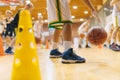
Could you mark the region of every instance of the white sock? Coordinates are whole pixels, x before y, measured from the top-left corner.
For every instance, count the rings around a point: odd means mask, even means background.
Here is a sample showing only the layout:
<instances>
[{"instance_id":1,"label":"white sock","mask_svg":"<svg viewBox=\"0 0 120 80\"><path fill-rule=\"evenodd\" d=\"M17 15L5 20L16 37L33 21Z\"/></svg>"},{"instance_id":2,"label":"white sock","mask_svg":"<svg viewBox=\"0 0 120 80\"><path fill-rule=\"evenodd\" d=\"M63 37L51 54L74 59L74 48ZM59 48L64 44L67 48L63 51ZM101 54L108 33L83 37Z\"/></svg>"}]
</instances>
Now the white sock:
<instances>
[{"instance_id":1,"label":"white sock","mask_svg":"<svg viewBox=\"0 0 120 80\"><path fill-rule=\"evenodd\" d=\"M111 39L111 43L110 44L114 43L114 39Z\"/></svg>"},{"instance_id":2,"label":"white sock","mask_svg":"<svg viewBox=\"0 0 120 80\"><path fill-rule=\"evenodd\" d=\"M79 41L79 45L83 44L82 43L82 39L80 37Z\"/></svg>"},{"instance_id":3,"label":"white sock","mask_svg":"<svg viewBox=\"0 0 120 80\"><path fill-rule=\"evenodd\" d=\"M72 43L70 42L72 41L63 41L64 51L66 51L71 48Z\"/></svg>"},{"instance_id":4,"label":"white sock","mask_svg":"<svg viewBox=\"0 0 120 80\"><path fill-rule=\"evenodd\" d=\"M59 43L53 42L53 46L52 47L53 49L57 49L59 45Z\"/></svg>"},{"instance_id":5,"label":"white sock","mask_svg":"<svg viewBox=\"0 0 120 80\"><path fill-rule=\"evenodd\" d=\"M109 48L109 44L107 43L106 42L106 47Z\"/></svg>"}]
</instances>

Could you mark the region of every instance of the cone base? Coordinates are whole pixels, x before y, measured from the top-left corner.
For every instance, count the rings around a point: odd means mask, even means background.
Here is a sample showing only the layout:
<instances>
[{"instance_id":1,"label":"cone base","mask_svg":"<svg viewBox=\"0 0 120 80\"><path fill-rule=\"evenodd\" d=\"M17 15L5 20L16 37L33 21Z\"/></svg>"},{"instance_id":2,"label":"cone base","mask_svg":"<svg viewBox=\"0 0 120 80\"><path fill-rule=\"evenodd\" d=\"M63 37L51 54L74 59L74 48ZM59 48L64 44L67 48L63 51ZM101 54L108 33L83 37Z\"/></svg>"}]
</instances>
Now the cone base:
<instances>
[{"instance_id":1,"label":"cone base","mask_svg":"<svg viewBox=\"0 0 120 80\"><path fill-rule=\"evenodd\" d=\"M5 54L0 54L0 56L5 56Z\"/></svg>"}]
</instances>

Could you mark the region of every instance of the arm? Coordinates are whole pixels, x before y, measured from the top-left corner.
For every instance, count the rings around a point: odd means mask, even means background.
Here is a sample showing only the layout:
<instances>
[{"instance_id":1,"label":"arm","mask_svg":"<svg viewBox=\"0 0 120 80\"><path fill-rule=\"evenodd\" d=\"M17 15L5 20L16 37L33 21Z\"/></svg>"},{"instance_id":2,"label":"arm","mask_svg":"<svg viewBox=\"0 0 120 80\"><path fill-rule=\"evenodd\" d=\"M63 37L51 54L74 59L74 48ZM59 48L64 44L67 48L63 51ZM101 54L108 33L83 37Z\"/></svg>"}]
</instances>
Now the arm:
<instances>
[{"instance_id":1,"label":"arm","mask_svg":"<svg viewBox=\"0 0 120 80\"><path fill-rule=\"evenodd\" d=\"M41 38L44 38L43 31L44 33L43 25L44 23L42 19L40 24L41 28L41 33L40 34Z\"/></svg>"},{"instance_id":2,"label":"arm","mask_svg":"<svg viewBox=\"0 0 120 80\"><path fill-rule=\"evenodd\" d=\"M6 17L6 19L5 19L7 24L11 23L12 20L13 22L13 18L12 17L8 18L10 17Z\"/></svg>"},{"instance_id":3,"label":"arm","mask_svg":"<svg viewBox=\"0 0 120 80\"><path fill-rule=\"evenodd\" d=\"M7 27L7 23L5 18L3 21L3 25L5 29Z\"/></svg>"},{"instance_id":4,"label":"arm","mask_svg":"<svg viewBox=\"0 0 120 80\"><path fill-rule=\"evenodd\" d=\"M83 4L84 2L86 6L90 9L93 16L94 17L98 20L99 23L100 21L100 20L98 16L97 11L90 0L82 0L83 2Z\"/></svg>"},{"instance_id":5,"label":"arm","mask_svg":"<svg viewBox=\"0 0 120 80\"><path fill-rule=\"evenodd\" d=\"M10 5L11 1L13 3L17 3L22 4L22 1L20 0L0 0L0 2L4 3L8 5Z\"/></svg>"},{"instance_id":6,"label":"arm","mask_svg":"<svg viewBox=\"0 0 120 80\"><path fill-rule=\"evenodd\" d=\"M90 22L87 22L86 27L86 31L87 33L90 28Z\"/></svg>"},{"instance_id":7,"label":"arm","mask_svg":"<svg viewBox=\"0 0 120 80\"><path fill-rule=\"evenodd\" d=\"M33 26L33 29L36 34L37 30L36 28L37 26L37 21L36 21Z\"/></svg>"},{"instance_id":8,"label":"arm","mask_svg":"<svg viewBox=\"0 0 120 80\"><path fill-rule=\"evenodd\" d=\"M90 0L82 0L85 4L91 11L92 12L96 11L95 7L93 5Z\"/></svg>"},{"instance_id":9,"label":"arm","mask_svg":"<svg viewBox=\"0 0 120 80\"><path fill-rule=\"evenodd\" d=\"M12 25L14 29L18 27L19 17L20 10L19 10L12 21L11 22Z\"/></svg>"},{"instance_id":10,"label":"arm","mask_svg":"<svg viewBox=\"0 0 120 80\"><path fill-rule=\"evenodd\" d=\"M120 0L113 0L110 2L110 6L112 6L118 2Z\"/></svg>"},{"instance_id":11,"label":"arm","mask_svg":"<svg viewBox=\"0 0 120 80\"><path fill-rule=\"evenodd\" d=\"M43 25L44 23L42 19L41 24L41 32L45 31L43 29Z\"/></svg>"}]
</instances>

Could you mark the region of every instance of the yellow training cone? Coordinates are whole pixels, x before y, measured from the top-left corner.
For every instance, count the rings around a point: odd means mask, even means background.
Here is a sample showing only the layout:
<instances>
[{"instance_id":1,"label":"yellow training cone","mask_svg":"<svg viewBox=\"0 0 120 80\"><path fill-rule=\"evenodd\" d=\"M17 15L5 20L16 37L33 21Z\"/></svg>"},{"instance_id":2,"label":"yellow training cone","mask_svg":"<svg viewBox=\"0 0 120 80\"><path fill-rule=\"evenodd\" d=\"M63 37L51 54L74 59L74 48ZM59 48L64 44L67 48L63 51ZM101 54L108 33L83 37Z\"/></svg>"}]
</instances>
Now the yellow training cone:
<instances>
[{"instance_id":1,"label":"yellow training cone","mask_svg":"<svg viewBox=\"0 0 120 80\"><path fill-rule=\"evenodd\" d=\"M12 76L11 80L41 80L40 72L39 67L37 54L35 53L37 53L36 50L36 46L35 42L34 35L32 27L32 24L30 12L27 10L21 10L19 19L18 32L17 30L16 42L15 49L14 60L13 67Z\"/></svg>"}]
</instances>

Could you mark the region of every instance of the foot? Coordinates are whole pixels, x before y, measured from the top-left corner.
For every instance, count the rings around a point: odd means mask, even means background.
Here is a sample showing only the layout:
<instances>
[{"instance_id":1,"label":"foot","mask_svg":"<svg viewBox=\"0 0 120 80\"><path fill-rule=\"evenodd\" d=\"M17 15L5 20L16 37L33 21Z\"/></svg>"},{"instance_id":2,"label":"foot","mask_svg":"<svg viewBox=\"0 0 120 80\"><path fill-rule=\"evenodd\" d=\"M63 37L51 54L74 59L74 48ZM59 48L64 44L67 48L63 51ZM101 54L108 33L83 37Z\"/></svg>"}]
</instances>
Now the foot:
<instances>
[{"instance_id":1,"label":"foot","mask_svg":"<svg viewBox=\"0 0 120 80\"><path fill-rule=\"evenodd\" d=\"M69 49L69 50L63 53L62 59L62 63L84 63L86 60L83 58L79 56L74 53L72 48Z\"/></svg>"},{"instance_id":2,"label":"foot","mask_svg":"<svg viewBox=\"0 0 120 80\"><path fill-rule=\"evenodd\" d=\"M107 47L107 45L105 44L102 46Z\"/></svg>"},{"instance_id":3,"label":"foot","mask_svg":"<svg viewBox=\"0 0 120 80\"><path fill-rule=\"evenodd\" d=\"M118 45L114 43L113 43L108 47L114 51L120 51L120 49Z\"/></svg>"},{"instance_id":4,"label":"foot","mask_svg":"<svg viewBox=\"0 0 120 80\"><path fill-rule=\"evenodd\" d=\"M78 48L82 48L80 44L79 44Z\"/></svg>"},{"instance_id":5,"label":"foot","mask_svg":"<svg viewBox=\"0 0 120 80\"><path fill-rule=\"evenodd\" d=\"M87 43L86 48L90 48L90 47Z\"/></svg>"},{"instance_id":6,"label":"foot","mask_svg":"<svg viewBox=\"0 0 120 80\"><path fill-rule=\"evenodd\" d=\"M118 45L118 46L120 50L120 45Z\"/></svg>"},{"instance_id":7,"label":"foot","mask_svg":"<svg viewBox=\"0 0 120 80\"><path fill-rule=\"evenodd\" d=\"M6 54L14 54L13 50L12 52L12 47L8 47L5 51Z\"/></svg>"},{"instance_id":8,"label":"foot","mask_svg":"<svg viewBox=\"0 0 120 80\"><path fill-rule=\"evenodd\" d=\"M62 57L62 53L59 51L57 50L59 49L53 49L55 50L51 50L50 54L50 58L58 58Z\"/></svg>"}]
</instances>

